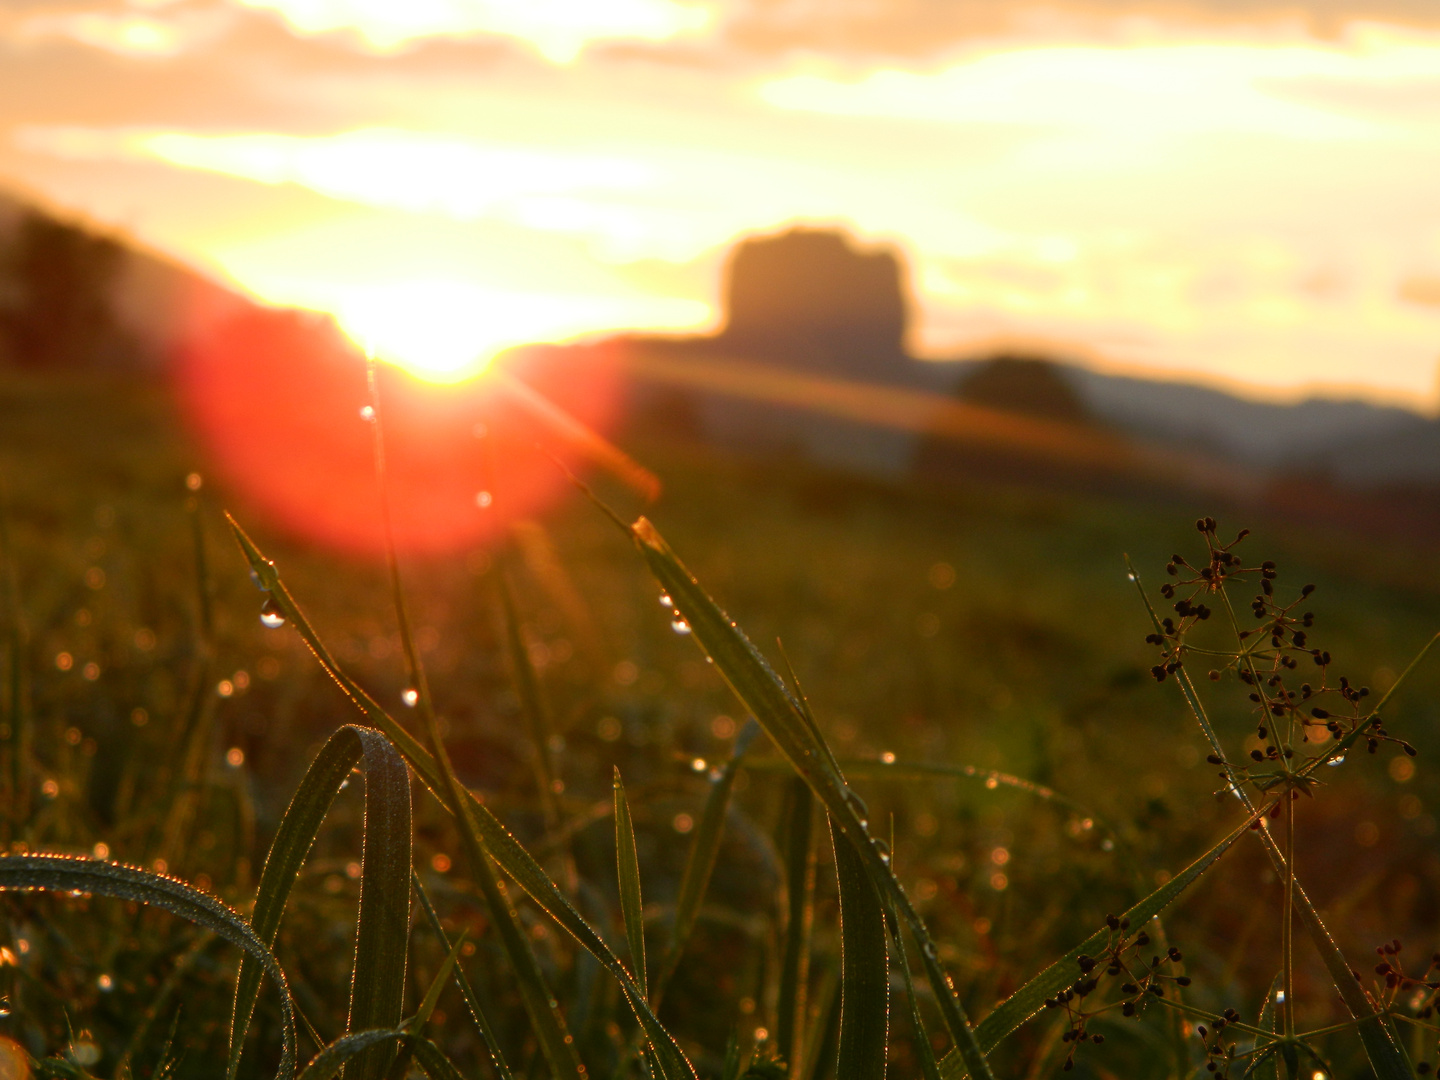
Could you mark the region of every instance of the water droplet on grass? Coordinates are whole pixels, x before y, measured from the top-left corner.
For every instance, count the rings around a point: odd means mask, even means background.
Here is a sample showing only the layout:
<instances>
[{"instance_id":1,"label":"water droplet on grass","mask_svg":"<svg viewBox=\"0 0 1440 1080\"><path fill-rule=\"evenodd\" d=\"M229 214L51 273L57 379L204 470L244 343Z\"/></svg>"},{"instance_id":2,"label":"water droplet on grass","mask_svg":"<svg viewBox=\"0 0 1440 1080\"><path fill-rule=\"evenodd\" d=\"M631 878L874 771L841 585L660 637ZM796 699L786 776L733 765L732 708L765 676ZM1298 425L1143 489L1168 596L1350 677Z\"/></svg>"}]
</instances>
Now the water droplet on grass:
<instances>
[{"instance_id":1,"label":"water droplet on grass","mask_svg":"<svg viewBox=\"0 0 1440 1080\"><path fill-rule=\"evenodd\" d=\"M1327 766L1334 767L1342 765L1347 757L1344 753L1333 758L1326 762Z\"/></svg>"},{"instance_id":2,"label":"water droplet on grass","mask_svg":"<svg viewBox=\"0 0 1440 1080\"><path fill-rule=\"evenodd\" d=\"M691 770L697 773L701 773L707 771L707 763L705 759L701 757L695 757L691 763Z\"/></svg>"},{"instance_id":3,"label":"water droplet on grass","mask_svg":"<svg viewBox=\"0 0 1440 1080\"><path fill-rule=\"evenodd\" d=\"M361 420L368 423L373 422L375 418L375 411L372 405L367 404L361 407L358 412Z\"/></svg>"},{"instance_id":4,"label":"water droplet on grass","mask_svg":"<svg viewBox=\"0 0 1440 1080\"><path fill-rule=\"evenodd\" d=\"M287 620L280 606L273 596L269 596L262 606L260 614L260 621L266 628L275 629L282 628Z\"/></svg>"},{"instance_id":5,"label":"water droplet on grass","mask_svg":"<svg viewBox=\"0 0 1440 1080\"><path fill-rule=\"evenodd\" d=\"M482 490L476 494L475 501L478 508L483 509L487 509L491 507L493 503L493 496L491 492Z\"/></svg>"},{"instance_id":6,"label":"water droplet on grass","mask_svg":"<svg viewBox=\"0 0 1440 1080\"><path fill-rule=\"evenodd\" d=\"M682 616L677 614L671 623L671 628L676 634L685 635L691 633L691 627L687 620Z\"/></svg>"},{"instance_id":7,"label":"water droplet on grass","mask_svg":"<svg viewBox=\"0 0 1440 1080\"><path fill-rule=\"evenodd\" d=\"M418 704L419 696L418 691L413 688L407 688L402 693L401 697L404 704L408 707L414 707Z\"/></svg>"},{"instance_id":8,"label":"water droplet on grass","mask_svg":"<svg viewBox=\"0 0 1440 1080\"><path fill-rule=\"evenodd\" d=\"M674 605L672 597L666 593L662 593L659 597L659 605L668 610L673 609Z\"/></svg>"},{"instance_id":9,"label":"water droplet on grass","mask_svg":"<svg viewBox=\"0 0 1440 1080\"><path fill-rule=\"evenodd\" d=\"M880 756L880 761L884 764L890 765L896 763L896 756L893 752L885 751Z\"/></svg>"}]
</instances>

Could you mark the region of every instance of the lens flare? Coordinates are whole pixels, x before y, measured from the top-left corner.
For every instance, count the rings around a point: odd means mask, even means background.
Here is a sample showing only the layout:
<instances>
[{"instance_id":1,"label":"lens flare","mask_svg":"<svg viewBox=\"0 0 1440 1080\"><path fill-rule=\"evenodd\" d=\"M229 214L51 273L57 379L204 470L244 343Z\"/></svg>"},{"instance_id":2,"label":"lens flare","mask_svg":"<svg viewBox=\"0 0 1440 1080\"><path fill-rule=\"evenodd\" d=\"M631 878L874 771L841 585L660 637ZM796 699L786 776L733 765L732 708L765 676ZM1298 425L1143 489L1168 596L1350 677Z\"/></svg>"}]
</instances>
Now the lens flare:
<instances>
[{"instance_id":1,"label":"lens flare","mask_svg":"<svg viewBox=\"0 0 1440 1080\"><path fill-rule=\"evenodd\" d=\"M189 341L175 367L187 418L213 457L215 474L243 501L236 510L304 541L362 557L384 552L384 524L374 454L375 417L361 415L370 398L363 358L328 318L301 312L257 309ZM497 374L448 385L429 383L383 363L376 368L391 517L397 547L405 552L444 553L482 543L504 531L511 521L541 512L570 487L552 457L579 472L584 454L529 410L519 408L504 382L522 383L587 429L604 431L620 406L612 351L600 346L575 350L539 348L513 352L497 360ZM477 509L476 491L491 493L491 506Z\"/></svg>"}]
</instances>

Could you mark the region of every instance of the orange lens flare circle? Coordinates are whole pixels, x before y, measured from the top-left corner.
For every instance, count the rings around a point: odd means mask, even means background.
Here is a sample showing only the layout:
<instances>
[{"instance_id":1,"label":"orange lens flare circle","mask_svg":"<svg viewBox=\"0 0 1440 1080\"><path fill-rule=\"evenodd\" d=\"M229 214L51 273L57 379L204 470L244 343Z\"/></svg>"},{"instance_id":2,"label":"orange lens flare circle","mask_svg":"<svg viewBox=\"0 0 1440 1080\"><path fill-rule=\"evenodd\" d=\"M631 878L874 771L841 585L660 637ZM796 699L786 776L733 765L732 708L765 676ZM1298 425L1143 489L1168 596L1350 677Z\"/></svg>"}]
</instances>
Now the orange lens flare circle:
<instances>
[{"instance_id":1,"label":"orange lens flare circle","mask_svg":"<svg viewBox=\"0 0 1440 1080\"><path fill-rule=\"evenodd\" d=\"M236 317L185 344L174 368L186 418L208 452L218 477L242 502L237 509L302 542L366 559L384 555L385 541L366 368L358 352L328 319L300 312L259 310ZM570 486L552 456L577 473L584 467L574 446L512 400L513 396L483 374L466 383L440 385L422 381L386 364L376 370L382 413L388 493L396 548L406 553L445 554L495 540L515 519L537 515L555 503ZM618 368L613 351L602 346L580 350L537 347L502 357L502 367L586 427L602 432L612 427L620 408Z\"/></svg>"}]
</instances>

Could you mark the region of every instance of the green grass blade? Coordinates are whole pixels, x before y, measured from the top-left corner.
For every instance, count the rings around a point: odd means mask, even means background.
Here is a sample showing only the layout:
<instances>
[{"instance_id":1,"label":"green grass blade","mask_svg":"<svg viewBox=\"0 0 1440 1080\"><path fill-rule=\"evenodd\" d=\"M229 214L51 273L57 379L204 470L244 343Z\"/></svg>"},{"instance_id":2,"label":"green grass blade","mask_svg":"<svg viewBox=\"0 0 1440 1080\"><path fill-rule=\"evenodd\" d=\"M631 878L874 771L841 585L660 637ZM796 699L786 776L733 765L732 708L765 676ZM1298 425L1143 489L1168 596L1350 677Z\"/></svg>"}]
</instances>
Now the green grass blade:
<instances>
[{"instance_id":1,"label":"green grass blade","mask_svg":"<svg viewBox=\"0 0 1440 1080\"><path fill-rule=\"evenodd\" d=\"M888 911L887 925L891 934L903 978L909 1005L909 1016L916 1055L919 1059L925 1080L941 1080L940 1067L920 1013L918 999L903 939L903 930L893 910L893 904Z\"/></svg>"},{"instance_id":2,"label":"green grass blade","mask_svg":"<svg viewBox=\"0 0 1440 1080\"><path fill-rule=\"evenodd\" d=\"M454 974L472 1018L481 1035L498 1075L504 1080L513 1080L513 1075L502 1053L495 1033L462 966L457 961ZM418 874L412 871L412 878L417 896L433 931L448 952L451 947L448 936Z\"/></svg>"},{"instance_id":3,"label":"green grass blade","mask_svg":"<svg viewBox=\"0 0 1440 1080\"><path fill-rule=\"evenodd\" d=\"M382 1052L393 1054L397 1044L406 1039L409 1033L403 1028L389 1029L375 1029L353 1032L341 1037L322 1049L301 1072L299 1080L331 1080L349 1063L362 1055Z\"/></svg>"},{"instance_id":4,"label":"green grass blade","mask_svg":"<svg viewBox=\"0 0 1440 1080\"><path fill-rule=\"evenodd\" d=\"M850 842L831 827L840 903L841 954L842 962L841 1011L837 1076L850 1080L884 1080L889 1014L889 966L885 922L878 892L862 860Z\"/></svg>"},{"instance_id":5,"label":"green grass blade","mask_svg":"<svg viewBox=\"0 0 1440 1080\"><path fill-rule=\"evenodd\" d=\"M519 702L530 730L533 747L536 780L547 829L555 830L560 818L554 790L555 771L552 760L550 716L542 693L539 677L532 662L522 632L521 621L508 574L508 556L503 552L495 579L495 587L500 599L506 640Z\"/></svg>"},{"instance_id":6,"label":"green grass blade","mask_svg":"<svg viewBox=\"0 0 1440 1080\"><path fill-rule=\"evenodd\" d=\"M363 738L366 744L366 793L361 885L348 1027L350 1031L395 1027L401 1022L408 952L412 850L412 817L410 779L405 763L382 736L373 732ZM360 1055L346 1074L356 1080L381 1080L387 1069L392 1052L383 1046Z\"/></svg>"},{"instance_id":7,"label":"green grass blade","mask_svg":"<svg viewBox=\"0 0 1440 1080\"><path fill-rule=\"evenodd\" d=\"M655 983L652 1005L657 1008L676 969L695 925L718 858L725 822L738 770L745 754L760 729L748 722L735 739L731 756L711 785L690 846L677 897L675 917L665 959Z\"/></svg>"},{"instance_id":8,"label":"green grass blade","mask_svg":"<svg viewBox=\"0 0 1440 1080\"><path fill-rule=\"evenodd\" d=\"M815 874L815 847L813 841L813 796L801 777L792 777L786 786L781 842L782 858L785 866L787 919L777 1002L776 1050L789 1065L791 1075L798 1075L797 1051L803 1044L803 1024L807 1002L810 937L813 919Z\"/></svg>"},{"instance_id":9,"label":"green grass blade","mask_svg":"<svg viewBox=\"0 0 1440 1080\"><path fill-rule=\"evenodd\" d=\"M987 1053L1018 1027L1041 1010L1044 1002L1075 982L1079 976L1077 961L1081 955L1099 955L1108 940L1108 930L1102 928L1072 949L1025 984L976 1025L976 1038ZM1227 850L1249 830L1255 818L1249 818L1169 881L1122 914L1136 930L1167 906L1214 865ZM952 1052L941 1061L942 1074L949 1080L966 1075L964 1063Z\"/></svg>"},{"instance_id":10,"label":"green grass blade","mask_svg":"<svg viewBox=\"0 0 1440 1080\"><path fill-rule=\"evenodd\" d=\"M641 885L632 819L620 772L617 766L614 771L613 789L618 878L621 906L634 979L642 994L648 994Z\"/></svg>"},{"instance_id":11,"label":"green grass blade","mask_svg":"<svg viewBox=\"0 0 1440 1080\"><path fill-rule=\"evenodd\" d=\"M471 836L526 893L616 978L651 1043L666 1080L694 1076L694 1071L677 1044L654 1015L626 967L548 876L540 865L476 796L460 786L452 771L443 774L433 755L340 668L282 582L277 569L232 518L230 523L237 540L260 582L333 680L370 721L387 736L430 792L457 818L462 840L469 844ZM471 858L473 871L487 899L511 961L520 969L528 952L531 973L540 974L527 939L515 926L516 937L510 937L509 905L499 895L492 870ZM428 692L421 682L422 701L428 700ZM532 981L522 980L522 991Z\"/></svg>"},{"instance_id":12,"label":"green grass blade","mask_svg":"<svg viewBox=\"0 0 1440 1080\"><path fill-rule=\"evenodd\" d=\"M1275 1013L1276 995L1283 983L1283 973L1276 976L1269 988L1259 1014L1258 1027L1271 1032L1275 1032ZM1279 1080L1277 1054L1269 1054L1248 1074L1256 1080ZM1258 1036L1252 1048L1257 1048L1259 1044Z\"/></svg>"},{"instance_id":13,"label":"green grass blade","mask_svg":"<svg viewBox=\"0 0 1440 1080\"><path fill-rule=\"evenodd\" d=\"M7 685L5 716L7 731L5 743L9 761L9 821L5 840L10 840L10 830L30 819L29 765L33 733L33 719L30 708L28 659L30 638L21 599L11 536L8 490L0 481L0 587L3 591L3 602L0 606L6 623Z\"/></svg>"},{"instance_id":14,"label":"green grass blade","mask_svg":"<svg viewBox=\"0 0 1440 1080\"><path fill-rule=\"evenodd\" d=\"M438 1003L440 995L445 985L457 963L460 950L463 946L466 933L462 932L455 942L430 985L420 1007L408 1025L412 1031L419 1032L428 1021Z\"/></svg>"},{"instance_id":15,"label":"green grass blade","mask_svg":"<svg viewBox=\"0 0 1440 1080\"><path fill-rule=\"evenodd\" d=\"M219 900L176 879L115 863L55 855L0 855L0 891L27 890L89 894L156 906L215 933L255 958L274 983L281 998L283 1051L277 1076L282 1080L294 1078L296 1067L296 1036L295 1013L287 979L269 947L240 915Z\"/></svg>"},{"instance_id":16,"label":"green grass blade","mask_svg":"<svg viewBox=\"0 0 1440 1080\"><path fill-rule=\"evenodd\" d=\"M832 821L858 853L877 889L890 893L900 914L920 942L922 960L952 1041L977 1080L988 1080L991 1074L951 981L938 960L938 952L927 929L869 833L860 800L849 790L826 744L805 715L801 705L746 636L705 591L649 521L641 517L628 531L659 583L691 628L693 640L705 651L742 703L751 711L783 755L821 801Z\"/></svg>"},{"instance_id":17,"label":"green grass blade","mask_svg":"<svg viewBox=\"0 0 1440 1080\"><path fill-rule=\"evenodd\" d=\"M403 846L406 897L409 889L409 787L404 764L390 742L379 731L350 724L334 733L319 753L293 795L271 845L258 886L250 925L267 947L273 947L286 904L304 862L340 788L358 763L364 760L366 771L366 828L361 907L381 911L377 905L386 905L385 913L377 918L394 933L401 913L408 919L408 900L396 910L393 880L389 880L403 855L397 850L393 859L371 848L384 842ZM260 969L248 957L242 959L232 1017L229 1075L233 1076L240 1060L260 982ZM399 990L391 981L385 992L398 1001ZM382 872L385 879L379 886L370 884ZM398 971L403 989L403 958ZM403 825L405 837L395 836Z\"/></svg>"}]
</instances>

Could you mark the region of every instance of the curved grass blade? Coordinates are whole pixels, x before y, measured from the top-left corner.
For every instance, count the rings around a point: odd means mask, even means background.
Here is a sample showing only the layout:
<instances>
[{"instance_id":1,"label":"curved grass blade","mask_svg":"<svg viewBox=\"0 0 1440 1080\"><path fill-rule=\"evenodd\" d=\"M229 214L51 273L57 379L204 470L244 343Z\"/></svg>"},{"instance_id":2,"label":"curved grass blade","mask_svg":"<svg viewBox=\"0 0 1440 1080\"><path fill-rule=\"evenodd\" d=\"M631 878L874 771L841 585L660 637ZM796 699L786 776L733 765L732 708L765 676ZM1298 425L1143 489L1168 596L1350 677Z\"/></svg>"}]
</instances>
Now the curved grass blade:
<instances>
[{"instance_id":1,"label":"curved grass blade","mask_svg":"<svg viewBox=\"0 0 1440 1080\"><path fill-rule=\"evenodd\" d=\"M786 895L787 917L777 1003L776 1048L780 1057L788 1063L792 1077L800 1075L796 1054L802 1045L803 1023L807 1002L810 933L813 919L815 873L815 853L813 841L813 796L802 778L792 776L786 786L781 839L782 856L786 871Z\"/></svg>"},{"instance_id":2,"label":"curved grass blade","mask_svg":"<svg viewBox=\"0 0 1440 1080\"><path fill-rule=\"evenodd\" d=\"M513 1075L500 1049L498 1040L461 965L457 962L454 969L454 974L468 1008L501 1080L512 1080ZM417 873L412 870L412 878L417 896L434 933L447 950L451 949L451 944L437 913Z\"/></svg>"},{"instance_id":3,"label":"curved grass blade","mask_svg":"<svg viewBox=\"0 0 1440 1080\"><path fill-rule=\"evenodd\" d=\"M376 1013L384 1014L389 1026L399 1023L403 994L406 944L408 937L411 831L410 789L405 764L389 741L377 730L349 724L333 734L317 756L291 800L267 855L250 922L257 935L269 948L274 946L283 912L301 868L341 787L359 762L365 762L365 830L360 907L349 1026L351 1030L373 1028ZM260 973L253 962L242 959L232 1017L229 1076L235 1076L258 992Z\"/></svg>"},{"instance_id":4,"label":"curved grass blade","mask_svg":"<svg viewBox=\"0 0 1440 1080\"><path fill-rule=\"evenodd\" d=\"M1030 980L976 1025L975 1034L980 1045L987 1054L1013 1031L1041 1010L1044 1002L1075 982L1079 971L1077 960L1081 955L1099 954L1108 940L1108 930L1103 928L1083 941ZM1257 816L1252 816L1165 884L1122 913L1132 926L1137 928L1165 908L1215 864L1224 853L1250 829ZM965 1065L956 1053L950 1053L941 1062L942 1075L950 1080L966 1076Z\"/></svg>"},{"instance_id":5,"label":"curved grass blade","mask_svg":"<svg viewBox=\"0 0 1440 1080\"><path fill-rule=\"evenodd\" d=\"M397 1045L405 1045L429 1080L463 1080L462 1074L434 1043L413 1034L405 1027L388 1029L371 1029L346 1035L326 1046L306 1067L300 1075L300 1080L332 1080L347 1064L358 1061L365 1055L380 1052L393 1056Z\"/></svg>"},{"instance_id":6,"label":"curved grass blade","mask_svg":"<svg viewBox=\"0 0 1440 1080\"><path fill-rule=\"evenodd\" d=\"M621 775L617 765L614 771L614 810L617 858L617 872L622 912L634 978L642 994L648 994L641 885L632 819Z\"/></svg>"},{"instance_id":7,"label":"curved grass blade","mask_svg":"<svg viewBox=\"0 0 1440 1080\"><path fill-rule=\"evenodd\" d=\"M740 763L760 728L752 720L746 724L735 738L730 758L712 783L689 850L676 902L676 911L667 953L654 987L651 1006L657 1009L672 978L695 925L717 861L726 817Z\"/></svg>"},{"instance_id":8,"label":"curved grass blade","mask_svg":"<svg viewBox=\"0 0 1440 1080\"><path fill-rule=\"evenodd\" d=\"M0 855L0 891L33 890L90 894L157 906L217 934L255 958L276 986L281 999L283 1049L277 1076L282 1080L292 1080L296 1069L296 1032L294 1008L287 979L268 945L255 933L250 924L221 901L178 880L120 864L59 855Z\"/></svg>"},{"instance_id":9,"label":"curved grass blade","mask_svg":"<svg viewBox=\"0 0 1440 1080\"><path fill-rule=\"evenodd\" d=\"M881 1080L885 1077L889 1011L889 966L885 919L876 887L854 847L831 826L840 903L841 957L842 965L841 1010L837 1075L849 1080Z\"/></svg>"},{"instance_id":10,"label":"curved grass blade","mask_svg":"<svg viewBox=\"0 0 1440 1080\"><path fill-rule=\"evenodd\" d=\"M637 1019L656 1050L656 1058L666 1079L693 1077L695 1073L680 1048L656 1018L627 968L548 876L542 867L475 795L461 787L452 770L442 771L433 755L341 669L280 579L278 570L231 517L231 527L249 563L287 621L291 623L327 673L375 727L383 731L422 782L458 822L462 839L469 845L472 838L548 914L607 969L620 984ZM528 939L515 927L518 940L505 939L507 952L518 971L525 960L517 945L529 949ZM509 906L500 898L496 926L506 936ZM491 871L477 866L475 873L482 890L486 890L486 872L499 893ZM428 692L421 681L421 702L428 701Z\"/></svg>"},{"instance_id":11,"label":"curved grass blade","mask_svg":"<svg viewBox=\"0 0 1440 1080\"><path fill-rule=\"evenodd\" d=\"M803 707L746 636L705 591L648 520L642 517L627 529L652 572L692 630L692 638L705 651L742 703L751 711L778 748L823 804L833 824L855 849L877 889L890 893L900 914L919 940L922 959L952 1042L977 1080L988 1080L992 1076L950 979L938 961L938 952L924 924L869 833L862 801L850 790L823 739L805 715Z\"/></svg>"},{"instance_id":12,"label":"curved grass blade","mask_svg":"<svg viewBox=\"0 0 1440 1080\"><path fill-rule=\"evenodd\" d=\"M349 1031L399 1024L402 1014L409 939L412 844L412 813L409 774L404 762L379 732L370 732L360 739L365 745L366 798L360 898L348 1024ZM356 1080L380 1080L387 1070L390 1055L385 1048L361 1055L346 1073Z\"/></svg>"}]
</instances>

